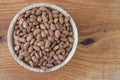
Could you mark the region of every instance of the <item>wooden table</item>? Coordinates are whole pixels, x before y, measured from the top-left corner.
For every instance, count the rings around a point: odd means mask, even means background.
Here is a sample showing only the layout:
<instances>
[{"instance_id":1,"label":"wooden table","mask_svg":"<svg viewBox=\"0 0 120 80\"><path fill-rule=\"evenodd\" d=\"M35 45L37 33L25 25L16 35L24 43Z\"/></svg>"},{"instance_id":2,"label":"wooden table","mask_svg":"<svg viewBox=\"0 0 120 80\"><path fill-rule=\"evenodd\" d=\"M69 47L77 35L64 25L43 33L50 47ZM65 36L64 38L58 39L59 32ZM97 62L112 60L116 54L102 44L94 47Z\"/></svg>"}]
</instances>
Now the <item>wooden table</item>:
<instances>
[{"instance_id":1,"label":"wooden table","mask_svg":"<svg viewBox=\"0 0 120 80\"><path fill-rule=\"evenodd\" d=\"M0 80L120 80L120 0L0 0ZM27 6L34 3L40 3L43 2L55 4L61 7L70 13L77 25L79 36L79 40L77 50L74 56L70 62L62 68L56 71L48 73L36 73L25 69L18 64L13 58L10 53L8 49L7 42L7 32L10 22L17 12L26 6Z\"/></svg>"}]
</instances>

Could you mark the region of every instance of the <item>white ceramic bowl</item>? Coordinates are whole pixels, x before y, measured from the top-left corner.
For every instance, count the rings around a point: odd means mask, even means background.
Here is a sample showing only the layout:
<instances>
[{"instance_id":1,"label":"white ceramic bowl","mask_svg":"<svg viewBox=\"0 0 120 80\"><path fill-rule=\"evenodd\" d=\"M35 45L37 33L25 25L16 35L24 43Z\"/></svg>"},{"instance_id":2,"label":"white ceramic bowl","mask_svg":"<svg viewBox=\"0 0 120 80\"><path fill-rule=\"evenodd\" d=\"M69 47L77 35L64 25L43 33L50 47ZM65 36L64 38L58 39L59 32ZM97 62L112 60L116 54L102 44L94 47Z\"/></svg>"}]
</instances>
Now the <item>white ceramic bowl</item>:
<instances>
[{"instance_id":1,"label":"white ceramic bowl","mask_svg":"<svg viewBox=\"0 0 120 80\"><path fill-rule=\"evenodd\" d=\"M78 41L78 33L75 22L74 22L72 18L66 11L59 7L55 5L46 3L36 3L38 4L33 4L24 8L16 14L14 18L13 18L11 22L8 30L8 34L7 39L8 45L10 52L15 60L22 66L27 69L35 72L47 72L54 71L62 67L67 63L68 63L74 54L76 50ZM27 10L31 9L35 7L41 7L39 6L43 6L58 10L59 11L65 15L66 16L70 16L70 23L71 23L74 34L74 40L73 47L68 56L61 64L54 67L46 70L46 71L39 68L34 68L26 64L22 61L19 59L18 59L17 55L16 55L14 50L13 47L13 34L12 36L13 32L13 28L16 21L19 16Z\"/></svg>"}]
</instances>

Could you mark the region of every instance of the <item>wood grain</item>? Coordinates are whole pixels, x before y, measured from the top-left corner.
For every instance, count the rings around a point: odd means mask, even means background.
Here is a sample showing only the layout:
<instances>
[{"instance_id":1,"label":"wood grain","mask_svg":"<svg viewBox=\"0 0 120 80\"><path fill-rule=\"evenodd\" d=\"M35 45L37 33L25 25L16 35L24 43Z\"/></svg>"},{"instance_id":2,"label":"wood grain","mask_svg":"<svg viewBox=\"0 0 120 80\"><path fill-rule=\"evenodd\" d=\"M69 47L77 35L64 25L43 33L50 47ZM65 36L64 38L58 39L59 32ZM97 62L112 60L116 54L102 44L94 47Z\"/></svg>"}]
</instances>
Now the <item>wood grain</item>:
<instances>
[{"instance_id":1,"label":"wood grain","mask_svg":"<svg viewBox=\"0 0 120 80\"><path fill-rule=\"evenodd\" d=\"M14 0L0 0L0 80L51 80L120 80L120 0L63 0ZM55 4L61 7L71 14L77 25L78 30L79 34L79 40L77 50L74 56L70 62L62 68L61 69L54 72L46 73L37 73L29 71L20 66L11 56L7 46L7 32L10 22L17 12L26 6L35 3L40 3L43 2ZM89 40L89 39L93 41L89 41Z\"/></svg>"}]
</instances>

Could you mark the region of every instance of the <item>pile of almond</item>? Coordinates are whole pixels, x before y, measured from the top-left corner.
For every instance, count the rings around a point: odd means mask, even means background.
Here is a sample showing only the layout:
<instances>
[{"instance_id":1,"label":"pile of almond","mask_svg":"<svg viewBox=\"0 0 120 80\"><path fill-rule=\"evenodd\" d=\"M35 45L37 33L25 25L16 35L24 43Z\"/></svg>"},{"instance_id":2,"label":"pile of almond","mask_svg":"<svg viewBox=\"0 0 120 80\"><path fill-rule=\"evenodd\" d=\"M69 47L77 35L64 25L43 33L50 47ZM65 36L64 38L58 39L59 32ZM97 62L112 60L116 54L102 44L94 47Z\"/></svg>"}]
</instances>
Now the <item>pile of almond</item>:
<instances>
[{"instance_id":1,"label":"pile of almond","mask_svg":"<svg viewBox=\"0 0 120 80\"><path fill-rule=\"evenodd\" d=\"M62 63L66 58L69 54L72 48L73 44L74 41L72 28L70 22L70 18L69 16L65 16L60 12L57 10L52 9L47 7L38 7L26 11L26 12L19 16L14 26L13 40L14 44L14 50L19 59L21 60L32 67L39 68L45 70L49 68L51 68Z\"/></svg>"}]
</instances>

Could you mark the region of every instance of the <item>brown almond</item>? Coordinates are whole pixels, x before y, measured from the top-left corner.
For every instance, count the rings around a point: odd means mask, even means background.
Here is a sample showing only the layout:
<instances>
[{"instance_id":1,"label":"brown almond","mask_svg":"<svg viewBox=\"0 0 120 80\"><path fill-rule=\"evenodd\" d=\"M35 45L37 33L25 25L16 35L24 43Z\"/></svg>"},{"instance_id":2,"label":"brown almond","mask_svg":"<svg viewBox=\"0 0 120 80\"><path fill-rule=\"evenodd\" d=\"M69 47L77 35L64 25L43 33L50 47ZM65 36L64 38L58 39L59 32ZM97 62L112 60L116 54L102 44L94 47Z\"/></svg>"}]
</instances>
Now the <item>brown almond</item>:
<instances>
[{"instance_id":1,"label":"brown almond","mask_svg":"<svg viewBox=\"0 0 120 80\"><path fill-rule=\"evenodd\" d=\"M20 45L19 47L18 45L14 47L14 50L17 51L20 49Z\"/></svg>"},{"instance_id":2,"label":"brown almond","mask_svg":"<svg viewBox=\"0 0 120 80\"><path fill-rule=\"evenodd\" d=\"M56 28L57 29L58 29L59 31L60 27L57 23L55 24Z\"/></svg>"},{"instance_id":3,"label":"brown almond","mask_svg":"<svg viewBox=\"0 0 120 80\"><path fill-rule=\"evenodd\" d=\"M38 63L38 59L34 56L31 57L33 58L31 58L33 62Z\"/></svg>"},{"instance_id":4,"label":"brown almond","mask_svg":"<svg viewBox=\"0 0 120 80\"><path fill-rule=\"evenodd\" d=\"M48 9L45 7L40 7L39 10L43 11L47 11Z\"/></svg>"},{"instance_id":5,"label":"brown almond","mask_svg":"<svg viewBox=\"0 0 120 80\"><path fill-rule=\"evenodd\" d=\"M42 53L43 52L39 51L39 56L42 57Z\"/></svg>"},{"instance_id":6,"label":"brown almond","mask_svg":"<svg viewBox=\"0 0 120 80\"><path fill-rule=\"evenodd\" d=\"M29 34L24 34L23 37L24 38L26 39L28 35Z\"/></svg>"},{"instance_id":7,"label":"brown almond","mask_svg":"<svg viewBox=\"0 0 120 80\"><path fill-rule=\"evenodd\" d=\"M35 14L37 10L37 8L34 8L31 10L31 14L35 15Z\"/></svg>"},{"instance_id":8,"label":"brown almond","mask_svg":"<svg viewBox=\"0 0 120 80\"><path fill-rule=\"evenodd\" d=\"M57 43L56 41L54 42L53 43L51 46L52 49Z\"/></svg>"},{"instance_id":9,"label":"brown almond","mask_svg":"<svg viewBox=\"0 0 120 80\"><path fill-rule=\"evenodd\" d=\"M17 31L19 27L16 25L15 24L15 28Z\"/></svg>"},{"instance_id":10,"label":"brown almond","mask_svg":"<svg viewBox=\"0 0 120 80\"><path fill-rule=\"evenodd\" d=\"M33 48L37 51L39 51L41 49L37 46L33 46Z\"/></svg>"},{"instance_id":11,"label":"brown almond","mask_svg":"<svg viewBox=\"0 0 120 80\"><path fill-rule=\"evenodd\" d=\"M37 26L39 23L40 22L33 22L33 26L34 25L38 27L40 26Z\"/></svg>"},{"instance_id":12,"label":"brown almond","mask_svg":"<svg viewBox=\"0 0 120 80\"><path fill-rule=\"evenodd\" d=\"M53 49L53 50L57 50L59 47L57 44Z\"/></svg>"},{"instance_id":13,"label":"brown almond","mask_svg":"<svg viewBox=\"0 0 120 80\"><path fill-rule=\"evenodd\" d=\"M25 42L27 41L23 38L19 38L19 41L21 42Z\"/></svg>"},{"instance_id":14,"label":"brown almond","mask_svg":"<svg viewBox=\"0 0 120 80\"><path fill-rule=\"evenodd\" d=\"M58 54L62 53L64 49L58 49L56 52L56 54Z\"/></svg>"},{"instance_id":15,"label":"brown almond","mask_svg":"<svg viewBox=\"0 0 120 80\"><path fill-rule=\"evenodd\" d=\"M48 40L52 42L54 42L54 38L52 36L48 36Z\"/></svg>"},{"instance_id":16,"label":"brown almond","mask_svg":"<svg viewBox=\"0 0 120 80\"><path fill-rule=\"evenodd\" d=\"M42 20L41 16L38 16L37 19L38 22L41 22Z\"/></svg>"},{"instance_id":17,"label":"brown almond","mask_svg":"<svg viewBox=\"0 0 120 80\"><path fill-rule=\"evenodd\" d=\"M24 47L25 50L27 50L30 44L29 42L26 42L23 47Z\"/></svg>"},{"instance_id":18,"label":"brown almond","mask_svg":"<svg viewBox=\"0 0 120 80\"><path fill-rule=\"evenodd\" d=\"M36 28L39 29L39 25L37 25Z\"/></svg>"},{"instance_id":19,"label":"brown almond","mask_svg":"<svg viewBox=\"0 0 120 80\"><path fill-rule=\"evenodd\" d=\"M28 22L26 21L23 22L23 27L26 28L28 27Z\"/></svg>"},{"instance_id":20,"label":"brown almond","mask_svg":"<svg viewBox=\"0 0 120 80\"><path fill-rule=\"evenodd\" d=\"M47 56L43 56L43 57L46 61L48 58Z\"/></svg>"},{"instance_id":21,"label":"brown almond","mask_svg":"<svg viewBox=\"0 0 120 80\"><path fill-rule=\"evenodd\" d=\"M27 14L31 14L31 10L27 10L26 13Z\"/></svg>"},{"instance_id":22,"label":"brown almond","mask_svg":"<svg viewBox=\"0 0 120 80\"><path fill-rule=\"evenodd\" d=\"M46 55L49 56L47 60L49 62L52 58L53 57L48 55L50 54Z\"/></svg>"},{"instance_id":23,"label":"brown almond","mask_svg":"<svg viewBox=\"0 0 120 80\"><path fill-rule=\"evenodd\" d=\"M52 49L50 48L46 48L45 51L48 52Z\"/></svg>"},{"instance_id":24,"label":"brown almond","mask_svg":"<svg viewBox=\"0 0 120 80\"><path fill-rule=\"evenodd\" d=\"M73 43L72 42L75 40L71 37L68 37L69 42Z\"/></svg>"},{"instance_id":25,"label":"brown almond","mask_svg":"<svg viewBox=\"0 0 120 80\"><path fill-rule=\"evenodd\" d=\"M27 28L27 32L30 33L31 31L31 27L29 25Z\"/></svg>"},{"instance_id":26,"label":"brown almond","mask_svg":"<svg viewBox=\"0 0 120 80\"><path fill-rule=\"evenodd\" d=\"M65 23L65 26L70 26L70 23Z\"/></svg>"},{"instance_id":27,"label":"brown almond","mask_svg":"<svg viewBox=\"0 0 120 80\"><path fill-rule=\"evenodd\" d=\"M55 13L51 15L54 17L52 18L58 18L59 16L59 15Z\"/></svg>"},{"instance_id":28,"label":"brown almond","mask_svg":"<svg viewBox=\"0 0 120 80\"><path fill-rule=\"evenodd\" d=\"M37 44L37 46L42 46L46 43L43 41L39 41Z\"/></svg>"},{"instance_id":29,"label":"brown almond","mask_svg":"<svg viewBox=\"0 0 120 80\"><path fill-rule=\"evenodd\" d=\"M47 62L49 63L54 63L55 61L55 59L52 59Z\"/></svg>"},{"instance_id":30,"label":"brown almond","mask_svg":"<svg viewBox=\"0 0 120 80\"><path fill-rule=\"evenodd\" d=\"M35 53L35 57L39 59L40 57L38 53L36 51Z\"/></svg>"},{"instance_id":31,"label":"brown almond","mask_svg":"<svg viewBox=\"0 0 120 80\"><path fill-rule=\"evenodd\" d=\"M19 59L23 59L23 56L20 52L18 56Z\"/></svg>"},{"instance_id":32,"label":"brown almond","mask_svg":"<svg viewBox=\"0 0 120 80\"><path fill-rule=\"evenodd\" d=\"M24 51L23 53L22 51L22 55L26 57L30 55L29 54L27 51Z\"/></svg>"},{"instance_id":33,"label":"brown almond","mask_svg":"<svg viewBox=\"0 0 120 80\"><path fill-rule=\"evenodd\" d=\"M72 49L69 47L65 49L67 50L66 51L68 52Z\"/></svg>"},{"instance_id":34,"label":"brown almond","mask_svg":"<svg viewBox=\"0 0 120 80\"><path fill-rule=\"evenodd\" d=\"M51 24L50 27L51 30L56 30L56 28L54 24Z\"/></svg>"},{"instance_id":35,"label":"brown almond","mask_svg":"<svg viewBox=\"0 0 120 80\"><path fill-rule=\"evenodd\" d=\"M30 53L30 57L32 57L35 53L37 51L33 51Z\"/></svg>"},{"instance_id":36,"label":"brown almond","mask_svg":"<svg viewBox=\"0 0 120 80\"><path fill-rule=\"evenodd\" d=\"M45 47L48 48L50 47L51 42L47 40L45 44Z\"/></svg>"},{"instance_id":37,"label":"brown almond","mask_svg":"<svg viewBox=\"0 0 120 80\"><path fill-rule=\"evenodd\" d=\"M53 64L46 64L46 66L50 68L54 66Z\"/></svg>"},{"instance_id":38,"label":"brown almond","mask_svg":"<svg viewBox=\"0 0 120 80\"><path fill-rule=\"evenodd\" d=\"M60 37L60 31L58 30L55 31L55 36L58 37Z\"/></svg>"},{"instance_id":39,"label":"brown almond","mask_svg":"<svg viewBox=\"0 0 120 80\"><path fill-rule=\"evenodd\" d=\"M42 66L46 66L47 62L48 61L43 61Z\"/></svg>"},{"instance_id":40,"label":"brown almond","mask_svg":"<svg viewBox=\"0 0 120 80\"><path fill-rule=\"evenodd\" d=\"M45 46L41 46L41 49L44 50L45 48Z\"/></svg>"},{"instance_id":41,"label":"brown almond","mask_svg":"<svg viewBox=\"0 0 120 80\"><path fill-rule=\"evenodd\" d=\"M65 23L68 23L70 19L70 16L66 16L68 17L65 17Z\"/></svg>"},{"instance_id":42,"label":"brown almond","mask_svg":"<svg viewBox=\"0 0 120 80\"><path fill-rule=\"evenodd\" d=\"M69 32L69 35L72 36L73 34L73 32Z\"/></svg>"},{"instance_id":43,"label":"brown almond","mask_svg":"<svg viewBox=\"0 0 120 80\"><path fill-rule=\"evenodd\" d=\"M55 18L54 21L54 23L58 23L58 18Z\"/></svg>"},{"instance_id":44,"label":"brown almond","mask_svg":"<svg viewBox=\"0 0 120 80\"><path fill-rule=\"evenodd\" d=\"M53 15L54 14L58 14L60 12L57 10L52 10Z\"/></svg>"},{"instance_id":45,"label":"brown almond","mask_svg":"<svg viewBox=\"0 0 120 80\"><path fill-rule=\"evenodd\" d=\"M63 34L68 35L69 33L69 32L65 30L64 29Z\"/></svg>"},{"instance_id":46,"label":"brown almond","mask_svg":"<svg viewBox=\"0 0 120 80\"><path fill-rule=\"evenodd\" d=\"M44 23L45 26L48 30L49 28L49 24L48 23Z\"/></svg>"},{"instance_id":47,"label":"brown almond","mask_svg":"<svg viewBox=\"0 0 120 80\"><path fill-rule=\"evenodd\" d=\"M55 54L54 50L53 52L52 50L50 53L50 56L54 56Z\"/></svg>"},{"instance_id":48,"label":"brown almond","mask_svg":"<svg viewBox=\"0 0 120 80\"><path fill-rule=\"evenodd\" d=\"M42 29L46 29L44 24L40 24L40 28Z\"/></svg>"},{"instance_id":49,"label":"brown almond","mask_svg":"<svg viewBox=\"0 0 120 80\"><path fill-rule=\"evenodd\" d=\"M33 51L33 47L31 45L28 50L28 52L32 52Z\"/></svg>"},{"instance_id":50,"label":"brown almond","mask_svg":"<svg viewBox=\"0 0 120 80\"><path fill-rule=\"evenodd\" d=\"M54 32L51 30L48 31L51 37L52 36L54 35Z\"/></svg>"},{"instance_id":51,"label":"brown almond","mask_svg":"<svg viewBox=\"0 0 120 80\"><path fill-rule=\"evenodd\" d=\"M62 55L65 55L66 53L66 51L64 49L62 52Z\"/></svg>"},{"instance_id":52,"label":"brown almond","mask_svg":"<svg viewBox=\"0 0 120 80\"><path fill-rule=\"evenodd\" d=\"M41 36L44 38L47 36L45 32L46 31L41 31Z\"/></svg>"},{"instance_id":53,"label":"brown almond","mask_svg":"<svg viewBox=\"0 0 120 80\"><path fill-rule=\"evenodd\" d=\"M59 60L55 61L59 64L63 63Z\"/></svg>"},{"instance_id":54,"label":"brown almond","mask_svg":"<svg viewBox=\"0 0 120 80\"><path fill-rule=\"evenodd\" d=\"M39 33L36 37L37 41L40 41L41 39L41 35Z\"/></svg>"},{"instance_id":55,"label":"brown almond","mask_svg":"<svg viewBox=\"0 0 120 80\"><path fill-rule=\"evenodd\" d=\"M52 57L56 60L58 60L59 59L57 55L55 55Z\"/></svg>"},{"instance_id":56,"label":"brown almond","mask_svg":"<svg viewBox=\"0 0 120 80\"><path fill-rule=\"evenodd\" d=\"M51 17L48 22L49 24L53 24L54 21Z\"/></svg>"},{"instance_id":57,"label":"brown almond","mask_svg":"<svg viewBox=\"0 0 120 80\"><path fill-rule=\"evenodd\" d=\"M30 61L30 56L29 56L25 58L25 62L26 60L27 62Z\"/></svg>"},{"instance_id":58,"label":"brown almond","mask_svg":"<svg viewBox=\"0 0 120 80\"><path fill-rule=\"evenodd\" d=\"M17 29L16 34L20 34L20 30L18 30Z\"/></svg>"},{"instance_id":59,"label":"brown almond","mask_svg":"<svg viewBox=\"0 0 120 80\"><path fill-rule=\"evenodd\" d=\"M64 21L63 17L59 17L59 21L62 25L64 22Z\"/></svg>"},{"instance_id":60,"label":"brown almond","mask_svg":"<svg viewBox=\"0 0 120 80\"><path fill-rule=\"evenodd\" d=\"M61 38L59 39L65 42L67 41L67 38Z\"/></svg>"},{"instance_id":61,"label":"brown almond","mask_svg":"<svg viewBox=\"0 0 120 80\"><path fill-rule=\"evenodd\" d=\"M46 15L45 16L47 15L45 11L44 12L43 10L42 15Z\"/></svg>"},{"instance_id":62,"label":"brown almond","mask_svg":"<svg viewBox=\"0 0 120 80\"><path fill-rule=\"evenodd\" d=\"M21 41L15 40L14 39L14 44L18 46L20 46L21 43L19 42Z\"/></svg>"},{"instance_id":63,"label":"brown almond","mask_svg":"<svg viewBox=\"0 0 120 80\"><path fill-rule=\"evenodd\" d=\"M59 17L63 17L63 13L62 15L60 12Z\"/></svg>"},{"instance_id":64,"label":"brown almond","mask_svg":"<svg viewBox=\"0 0 120 80\"><path fill-rule=\"evenodd\" d=\"M29 41L31 41L33 37L33 35L34 34L30 33L27 38L26 40Z\"/></svg>"},{"instance_id":65,"label":"brown almond","mask_svg":"<svg viewBox=\"0 0 120 80\"><path fill-rule=\"evenodd\" d=\"M47 35L48 35L48 31L46 30L44 30Z\"/></svg>"},{"instance_id":66,"label":"brown almond","mask_svg":"<svg viewBox=\"0 0 120 80\"><path fill-rule=\"evenodd\" d=\"M35 40L34 45L37 46L38 41L36 41Z\"/></svg>"},{"instance_id":67,"label":"brown almond","mask_svg":"<svg viewBox=\"0 0 120 80\"><path fill-rule=\"evenodd\" d=\"M37 46L38 41L37 40L34 42L34 46Z\"/></svg>"},{"instance_id":68,"label":"brown almond","mask_svg":"<svg viewBox=\"0 0 120 80\"><path fill-rule=\"evenodd\" d=\"M44 51L42 51L42 53L45 57L47 53Z\"/></svg>"},{"instance_id":69,"label":"brown almond","mask_svg":"<svg viewBox=\"0 0 120 80\"><path fill-rule=\"evenodd\" d=\"M58 57L60 60L64 60L64 59L63 55L59 54Z\"/></svg>"},{"instance_id":70,"label":"brown almond","mask_svg":"<svg viewBox=\"0 0 120 80\"><path fill-rule=\"evenodd\" d=\"M32 33L35 29L35 27L34 27L31 29Z\"/></svg>"},{"instance_id":71,"label":"brown almond","mask_svg":"<svg viewBox=\"0 0 120 80\"><path fill-rule=\"evenodd\" d=\"M42 18L43 22L48 22L48 18L44 15L42 15Z\"/></svg>"},{"instance_id":72,"label":"brown almond","mask_svg":"<svg viewBox=\"0 0 120 80\"><path fill-rule=\"evenodd\" d=\"M30 41L30 45L34 44L35 40L34 38Z\"/></svg>"},{"instance_id":73,"label":"brown almond","mask_svg":"<svg viewBox=\"0 0 120 80\"><path fill-rule=\"evenodd\" d=\"M30 22L35 22L37 18L36 17L35 15L30 15Z\"/></svg>"},{"instance_id":74,"label":"brown almond","mask_svg":"<svg viewBox=\"0 0 120 80\"><path fill-rule=\"evenodd\" d=\"M36 35L40 33L40 29L36 29L34 32L34 35Z\"/></svg>"},{"instance_id":75,"label":"brown almond","mask_svg":"<svg viewBox=\"0 0 120 80\"><path fill-rule=\"evenodd\" d=\"M66 52L65 55L67 57L69 53L70 52Z\"/></svg>"},{"instance_id":76,"label":"brown almond","mask_svg":"<svg viewBox=\"0 0 120 80\"><path fill-rule=\"evenodd\" d=\"M34 15L30 15L30 18L38 18Z\"/></svg>"},{"instance_id":77,"label":"brown almond","mask_svg":"<svg viewBox=\"0 0 120 80\"><path fill-rule=\"evenodd\" d=\"M30 66L34 67L34 65L32 61L31 60L28 62L30 65Z\"/></svg>"},{"instance_id":78,"label":"brown almond","mask_svg":"<svg viewBox=\"0 0 120 80\"><path fill-rule=\"evenodd\" d=\"M21 18L19 21L19 25L22 25L24 21L24 18Z\"/></svg>"},{"instance_id":79,"label":"brown almond","mask_svg":"<svg viewBox=\"0 0 120 80\"><path fill-rule=\"evenodd\" d=\"M37 10L36 13L37 16L41 14L41 10Z\"/></svg>"},{"instance_id":80,"label":"brown almond","mask_svg":"<svg viewBox=\"0 0 120 80\"><path fill-rule=\"evenodd\" d=\"M14 34L14 39L17 40L19 40L20 37L15 35Z\"/></svg>"}]
</instances>

